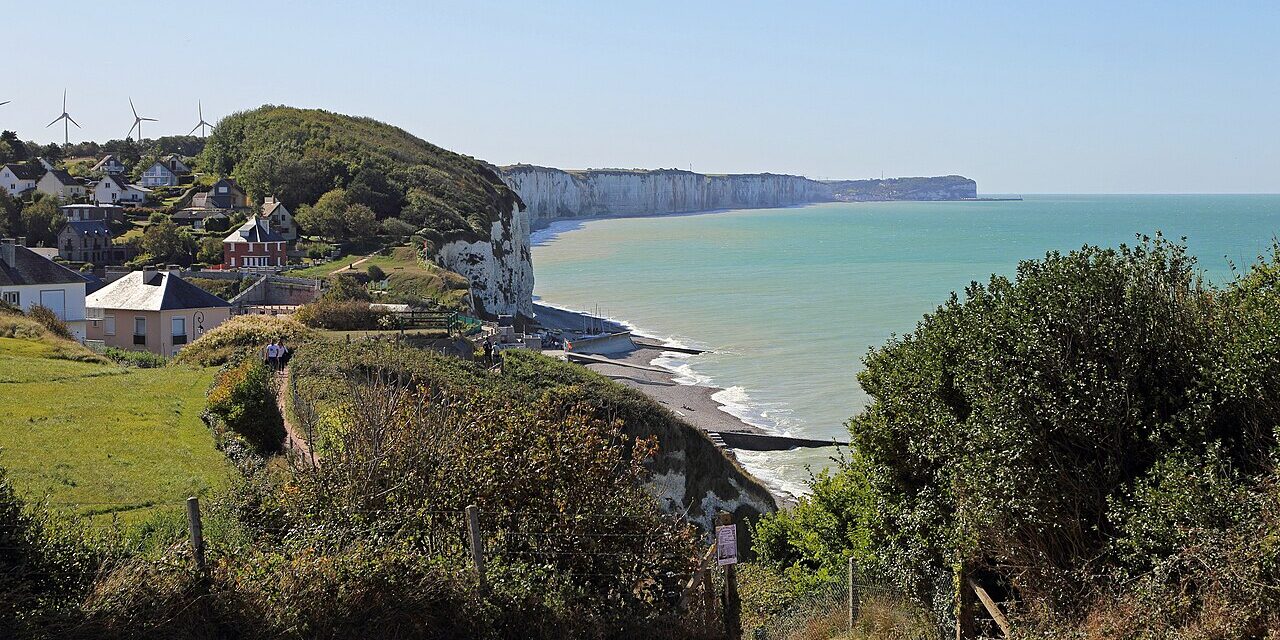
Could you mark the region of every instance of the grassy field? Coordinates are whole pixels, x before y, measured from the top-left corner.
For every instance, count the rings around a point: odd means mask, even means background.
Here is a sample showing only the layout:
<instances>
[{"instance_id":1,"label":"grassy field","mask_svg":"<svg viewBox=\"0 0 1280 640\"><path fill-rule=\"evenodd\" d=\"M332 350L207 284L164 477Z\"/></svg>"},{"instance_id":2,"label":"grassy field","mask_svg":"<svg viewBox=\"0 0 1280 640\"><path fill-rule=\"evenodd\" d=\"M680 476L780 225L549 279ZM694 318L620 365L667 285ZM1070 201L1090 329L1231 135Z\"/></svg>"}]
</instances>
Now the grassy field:
<instances>
[{"instance_id":1,"label":"grassy field","mask_svg":"<svg viewBox=\"0 0 1280 640\"><path fill-rule=\"evenodd\" d=\"M412 298L422 300L432 300L446 308L463 310L467 308L464 302L469 285L464 277L435 265L424 263L418 259L416 251L408 245L392 248L391 255L345 256L337 260L303 269L288 271L285 275L300 277L323 278L340 269L338 275L345 273L364 274L370 266L378 266L386 273L388 280L387 293L394 299ZM363 259L352 269L344 268Z\"/></svg>"},{"instance_id":2,"label":"grassy field","mask_svg":"<svg viewBox=\"0 0 1280 640\"><path fill-rule=\"evenodd\" d=\"M199 418L214 370L179 367L152 369L126 369L118 366L50 359L51 348L42 342L0 337L0 445L0 461L25 497L42 498L86 515L118 514L122 522L138 521L157 508L176 509L187 496L204 494L226 483L230 469L223 455L214 448L212 436Z\"/></svg>"}]
</instances>

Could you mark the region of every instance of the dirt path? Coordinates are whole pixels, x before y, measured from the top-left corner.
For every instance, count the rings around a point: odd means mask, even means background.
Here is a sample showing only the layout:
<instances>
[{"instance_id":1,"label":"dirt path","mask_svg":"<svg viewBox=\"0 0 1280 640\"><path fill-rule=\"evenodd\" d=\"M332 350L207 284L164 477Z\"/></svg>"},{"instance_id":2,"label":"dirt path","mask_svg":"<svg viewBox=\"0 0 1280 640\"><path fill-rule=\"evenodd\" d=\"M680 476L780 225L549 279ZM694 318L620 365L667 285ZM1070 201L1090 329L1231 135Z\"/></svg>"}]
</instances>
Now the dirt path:
<instances>
[{"instance_id":1,"label":"dirt path","mask_svg":"<svg viewBox=\"0 0 1280 640\"><path fill-rule=\"evenodd\" d=\"M366 256L352 263L350 262L348 267L342 267L337 269L330 272L329 275L337 275L345 271L351 270L365 262L369 260L372 256Z\"/></svg>"},{"instance_id":2,"label":"dirt path","mask_svg":"<svg viewBox=\"0 0 1280 640\"><path fill-rule=\"evenodd\" d=\"M307 441L302 432L297 426L291 423L287 409L286 395L289 391L290 372L286 366L283 372L275 374L277 383L277 406L282 417L286 433L284 445L287 450L302 460L313 464L317 463Z\"/></svg>"}]
</instances>

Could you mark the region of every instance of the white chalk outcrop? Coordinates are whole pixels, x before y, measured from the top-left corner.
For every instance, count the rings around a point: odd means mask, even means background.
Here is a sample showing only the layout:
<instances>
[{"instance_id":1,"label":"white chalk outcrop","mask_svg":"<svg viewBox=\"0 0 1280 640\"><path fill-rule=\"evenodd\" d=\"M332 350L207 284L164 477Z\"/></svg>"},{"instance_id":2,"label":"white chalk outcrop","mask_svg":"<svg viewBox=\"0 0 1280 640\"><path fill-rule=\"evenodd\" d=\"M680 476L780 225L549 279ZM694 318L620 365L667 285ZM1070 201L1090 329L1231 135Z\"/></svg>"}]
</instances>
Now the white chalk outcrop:
<instances>
[{"instance_id":1,"label":"white chalk outcrop","mask_svg":"<svg viewBox=\"0 0 1280 640\"><path fill-rule=\"evenodd\" d=\"M433 254L436 263L470 279L472 299L479 313L521 315L533 318L532 295L534 280L530 246L530 216L516 205L511 213L492 223L489 237L457 239L442 244Z\"/></svg>"},{"instance_id":2,"label":"white chalk outcrop","mask_svg":"<svg viewBox=\"0 0 1280 640\"><path fill-rule=\"evenodd\" d=\"M534 226L551 219L694 212L721 209L776 207L832 200L831 191L826 184L799 176L772 174L709 175L679 170L595 170L571 171L527 165L515 165L501 168L499 174L526 205Z\"/></svg>"}]
</instances>

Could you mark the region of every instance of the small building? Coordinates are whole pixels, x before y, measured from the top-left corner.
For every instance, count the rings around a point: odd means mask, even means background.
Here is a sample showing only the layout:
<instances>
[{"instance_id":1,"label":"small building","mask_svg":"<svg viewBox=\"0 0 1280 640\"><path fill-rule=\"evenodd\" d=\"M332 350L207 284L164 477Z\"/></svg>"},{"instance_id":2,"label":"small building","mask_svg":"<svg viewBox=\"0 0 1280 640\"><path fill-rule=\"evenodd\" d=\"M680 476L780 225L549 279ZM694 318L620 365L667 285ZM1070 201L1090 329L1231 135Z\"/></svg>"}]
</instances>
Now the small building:
<instances>
[{"instance_id":1,"label":"small building","mask_svg":"<svg viewBox=\"0 0 1280 640\"><path fill-rule=\"evenodd\" d=\"M124 256L125 248L121 247L117 248L112 243L112 235L105 222L101 220L69 221L59 233L57 238L59 256L65 260L76 262L85 262L102 265L118 261Z\"/></svg>"},{"instance_id":2,"label":"small building","mask_svg":"<svg viewBox=\"0 0 1280 640\"><path fill-rule=\"evenodd\" d=\"M223 178L214 184L207 193L195 195L192 203L192 207L198 207L228 210L242 209L247 207L247 198L244 192L233 179Z\"/></svg>"},{"instance_id":3,"label":"small building","mask_svg":"<svg viewBox=\"0 0 1280 640\"><path fill-rule=\"evenodd\" d=\"M57 169L46 171L36 184L36 191L68 201L84 197L86 193L86 187L65 171Z\"/></svg>"},{"instance_id":4,"label":"small building","mask_svg":"<svg viewBox=\"0 0 1280 640\"><path fill-rule=\"evenodd\" d=\"M173 270L144 269L127 274L88 296L86 300L88 323L87 330L88 340L101 340L104 346L133 350L143 350L166 356L173 356L184 346L230 318L230 304L184 280Z\"/></svg>"},{"instance_id":5,"label":"small building","mask_svg":"<svg viewBox=\"0 0 1280 640\"><path fill-rule=\"evenodd\" d=\"M36 188L36 184L40 177L40 170L33 165L12 163L0 165L0 185L11 197L18 197Z\"/></svg>"},{"instance_id":6,"label":"small building","mask_svg":"<svg viewBox=\"0 0 1280 640\"><path fill-rule=\"evenodd\" d=\"M130 184L122 177L116 174L107 174L94 186L93 199L96 203L126 203L139 204L144 203L151 193L150 189Z\"/></svg>"},{"instance_id":7,"label":"small building","mask_svg":"<svg viewBox=\"0 0 1280 640\"><path fill-rule=\"evenodd\" d=\"M183 177L190 175L190 168L174 153L153 163L142 175L140 183L143 187L169 187L178 186L181 182Z\"/></svg>"},{"instance_id":8,"label":"small building","mask_svg":"<svg viewBox=\"0 0 1280 640\"><path fill-rule=\"evenodd\" d=\"M272 231L276 232L288 242L295 242L299 236L299 229L291 213L284 204L269 195L263 203L259 217L267 222Z\"/></svg>"},{"instance_id":9,"label":"small building","mask_svg":"<svg viewBox=\"0 0 1280 640\"><path fill-rule=\"evenodd\" d=\"M33 306L40 305L48 308L65 322L75 338L82 341L86 338L86 302L85 289L87 280L78 273L54 262L22 245L22 239L0 238L0 300L27 311Z\"/></svg>"},{"instance_id":10,"label":"small building","mask_svg":"<svg viewBox=\"0 0 1280 640\"><path fill-rule=\"evenodd\" d=\"M102 221L108 224L123 222L123 214L122 209L119 205L109 204L98 204L86 203L84 204L70 204L59 207L68 222L93 220Z\"/></svg>"},{"instance_id":11,"label":"small building","mask_svg":"<svg viewBox=\"0 0 1280 640\"><path fill-rule=\"evenodd\" d=\"M109 175L118 175L124 173L126 169L122 162L113 154L108 154L92 167L91 171Z\"/></svg>"},{"instance_id":12,"label":"small building","mask_svg":"<svg viewBox=\"0 0 1280 640\"><path fill-rule=\"evenodd\" d=\"M224 252L224 267L228 269L270 269L277 270L287 265L286 240L277 233L271 230L266 222L256 217L252 217L238 229L225 238L223 242Z\"/></svg>"}]
</instances>

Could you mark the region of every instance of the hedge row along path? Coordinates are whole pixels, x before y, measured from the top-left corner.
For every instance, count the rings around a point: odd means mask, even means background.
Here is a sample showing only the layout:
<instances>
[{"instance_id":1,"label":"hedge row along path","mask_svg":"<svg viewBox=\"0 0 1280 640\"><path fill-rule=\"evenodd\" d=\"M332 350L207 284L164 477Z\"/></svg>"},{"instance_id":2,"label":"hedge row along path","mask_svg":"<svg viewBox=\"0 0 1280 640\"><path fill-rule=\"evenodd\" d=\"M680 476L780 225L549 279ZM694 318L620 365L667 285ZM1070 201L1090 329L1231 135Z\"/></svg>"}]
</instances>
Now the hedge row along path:
<instances>
[{"instance_id":1,"label":"hedge row along path","mask_svg":"<svg viewBox=\"0 0 1280 640\"><path fill-rule=\"evenodd\" d=\"M290 382L290 370L286 366L281 373L276 373L276 401L286 432L284 444L286 450L290 451L305 461L316 463L308 442L301 432L291 421L287 410L286 395L288 391Z\"/></svg>"}]
</instances>

